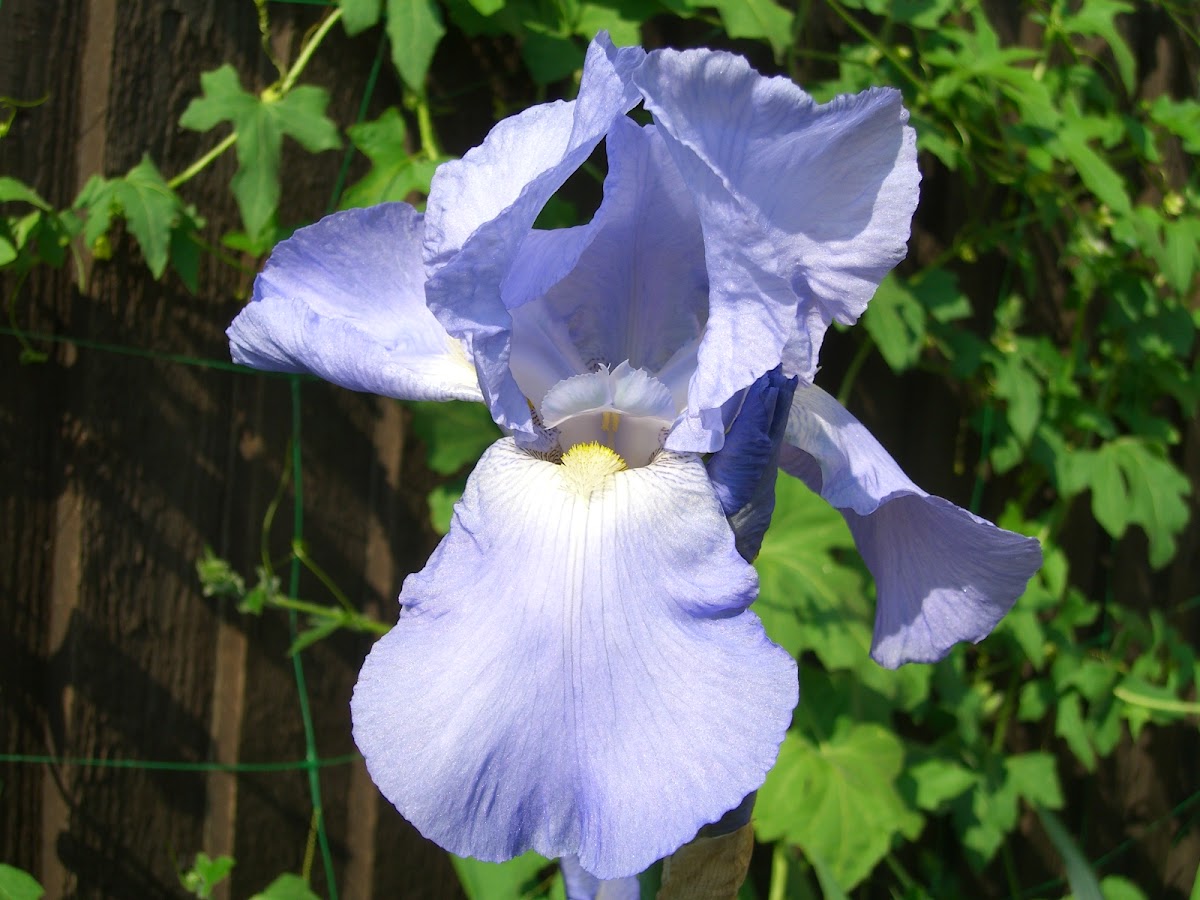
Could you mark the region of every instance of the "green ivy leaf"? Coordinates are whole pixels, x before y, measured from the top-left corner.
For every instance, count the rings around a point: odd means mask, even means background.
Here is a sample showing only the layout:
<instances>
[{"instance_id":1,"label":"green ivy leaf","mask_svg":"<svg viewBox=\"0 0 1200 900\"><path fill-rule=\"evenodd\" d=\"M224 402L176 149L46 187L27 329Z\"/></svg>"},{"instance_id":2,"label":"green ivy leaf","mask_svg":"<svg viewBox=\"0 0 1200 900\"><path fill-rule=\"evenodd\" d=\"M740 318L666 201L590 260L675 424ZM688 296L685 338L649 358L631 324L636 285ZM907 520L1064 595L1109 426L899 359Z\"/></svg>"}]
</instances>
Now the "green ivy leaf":
<instances>
[{"instance_id":1,"label":"green ivy leaf","mask_svg":"<svg viewBox=\"0 0 1200 900\"><path fill-rule=\"evenodd\" d=\"M975 784L976 775L953 760L933 758L918 763L905 769L901 781L910 783L913 800L918 808L931 812L937 812L950 801L958 797Z\"/></svg>"},{"instance_id":2,"label":"green ivy leaf","mask_svg":"<svg viewBox=\"0 0 1200 900\"><path fill-rule=\"evenodd\" d=\"M37 880L24 871L7 864L0 863L0 900L38 900L44 895L44 890Z\"/></svg>"},{"instance_id":3,"label":"green ivy leaf","mask_svg":"<svg viewBox=\"0 0 1200 900\"><path fill-rule=\"evenodd\" d=\"M829 669L851 669L859 667L868 656L871 640L870 624L872 615L861 571L839 560L838 554L854 550L854 541L841 515L796 479L781 474L777 484L775 514L755 563L760 577L760 593L754 607L772 639L794 655L810 648Z\"/></svg>"},{"instance_id":4,"label":"green ivy leaf","mask_svg":"<svg viewBox=\"0 0 1200 900\"><path fill-rule=\"evenodd\" d=\"M306 880L298 875L286 873L276 878L265 890L254 895L250 900L321 900L310 888Z\"/></svg>"},{"instance_id":5,"label":"green ivy leaf","mask_svg":"<svg viewBox=\"0 0 1200 900\"><path fill-rule=\"evenodd\" d=\"M1164 235L1161 253L1156 255L1163 274L1172 288L1181 295L1186 295L1190 290L1196 268L1196 249L1200 244L1200 219L1192 215L1164 223L1163 229Z\"/></svg>"},{"instance_id":6,"label":"green ivy leaf","mask_svg":"<svg viewBox=\"0 0 1200 900\"><path fill-rule=\"evenodd\" d=\"M114 211L113 189L110 181L98 175L92 175L88 180L73 204L73 208L84 213L86 218L83 233L83 241L89 249L94 248L97 243L108 231Z\"/></svg>"},{"instance_id":7,"label":"green ivy leaf","mask_svg":"<svg viewBox=\"0 0 1200 900\"><path fill-rule=\"evenodd\" d=\"M201 583L203 597L226 596L240 599L245 593L244 579L235 571L228 561L215 555L211 547L205 546L203 555L195 564L197 575Z\"/></svg>"},{"instance_id":8,"label":"green ivy leaf","mask_svg":"<svg viewBox=\"0 0 1200 900\"><path fill-rule=\"evenodd\" d=\"M958 7L958 0L893 0L887 5L891 9L885 9L885 14L889 14L893 21L908 24L921 29L935 29L946 15Z\"/></svg>"},{"instance_id":9,"label":"green ivy leaf","mask_svg":"<svg viewBox=\"0 0 1200 900\"><path fill-rule=\"evenodd\" d=\"M406 126L399 111L391 106L374 121L357 124L347 129L351 143L371 161L372 167L362 179L346 190L341 199L341 208L364 207L388 201L403 201L414 191L426 194L439 161L409 156L406 143Z\"/></svg>"},{"instance_id":10,"label":"green ivy leaf","mask_svg":"<svg viewBox=\"0 0 1200 900\"><path fill-rule=\"evenodd\" d=\"M1010 427L1023 447L1029 444L1042 413L1042 384L1028 365L1024 353L1010 352L998 356L995 365L995 394L1007 402L1007 419Z\"/></svg>"},{"instance_id":11,"label":"green ivy leaf","mask_svg":"<svg viewBox=\"0 0 1200 900\"><path fill-rule=\"evenodd\" d=\"M424 92L425 77L437 46L445 32L439 8L435 0L387 0L387 32L392 48L392 58L397 70L408 87L419 94Z\"/></svg>"},{"instance_id":12,"label":"green ivy leaf","mask_svg":"<svg viewBox=\"0 0 1200 900\"><path fill-rule=\"evenodd\" d=\"M1055 156L1071 163L1074 167L1085 187L1120 217L1132 216L1133 209L1123 178L1104 158L1089 145L1085 128L1079 119L1066 119L1051 144Z\"/></svg>"},{"instance_id":13,"label":"green ivy leaf","mask_svg":"<svg viewBox=\"0 0 1200 900\"><path fill-rule=\"evenodd\" d=\"M231 184L248 235L255 243L267 233L279 200L280 191L279 168L283 135L289 135L312 153L335 148L341 144L336 127L324 114L329 98L327 92L315 86L298 86L282 97L272 95L256 96L243 90L235 69L227 64L201 75L202 96L191 101L180 120L180 126L204 132L223 122L231 122L237 134L236 153L239 165Z\"/></svg>"},{"instance_id":14,"label":"green ivy leaf","mask_svg":"<svg viewBox=\"0 0 1200 900\"><path fill-rule=\"evenodd\" d=\"M183 887L201 900L206 900L211 897L213 889L230 874L235 865L234 859L226 854L213 859L205 853L199 851L196 855L192 868L188 871L180 874L180 881Z\"/></svg>"},{"instance_id":15,"label":"green ivy leaf","mask_svg":"<svg viewBox=\"0 0 1200 900\"><path fill-rule=\"evenodd\" d=\"M875 342L881 354L894 372L902 372L913 366L920 357L926 331L926 318L925 309L912 290L893 273L889 273L880 285L871 301L863 318L863 324Z\"/></svg>"},{"instance_id":16,"label":"green ivy leaf","mask_svg":"<svg viewBox=\"0 0 1200 900\"><path fill-rule=\"evenodd\" d=\"M794 14L771 0L712 0L712 5L718 9L727 34L734 38L765 39L771 46L777 60L782 58L791 43Z\"/></svg>"},{"instance_id":17,"label":"green ivy leaf","mask_svg":"<svg viewBox=\"0 0 1200 900\"><path fill-rule=\"evenodd\" d=\"M1187 524L1189 513L1185 499L1191 492L1190 482L1173 464L1135 437L1122 437L1107 443L1092 454L1080 458L1080 465L1087 465L1092 493L1092 510L1098 522L1115 538L1121 538L1129 524L1139 525L1148 536L1150 564L1156 569L1164 566L1175 556L1177 536Z\"/></svg>"},{"instance_id":18,"label":"green ivy leaf","mask_svg":"<svg viewBox=\"0 0 1200 900\"><path fill-rule=\"evenodd\" d=\"M354 35L374 25L379 19L382 9L382 0L339 0L339 6L342 11L342 23L347 34Z\"/></svg>"},{"instance_id":19,"label":"green ivy leaf","mask_svg":"<svg viewBox=\"0 0 1200 900\"><path fill-rule=\"evenodd\" d=\"M506 0L467 0L471 6L481 15L486 17L494 14L504 8L506 4Z\"/></svg>"},{"instance_id":20,"label":"green ivy leaf","mask_svg":"<svg viewBox=\"0 0 1200 900\"><path fill-rule=\"evenodd\" d=\"M197 131L207 131L226 121L234 123L235 128L241 119L254 114L260 99L242 89L236 70L229 63L200 75L201 96L191 100L180 119L180 126Z\"/></svg>"},{"instance_id":21,"label":"green ivy leaf","mask_svg":"<svg viewBox=\"0 0 1200 900\"><path fill-rule=\"evenodd\" d=\"M1136 63L1133 53L1120 33L1114 20L1116 15L1134 12L1134 7L1120 0L1087 0L1076 12L1063 17L1062 28L1069 33L1101 37L1108 43L1119 70L1121 81L1127 93L1132 96L1136 87Z\"/></svg>"},{"instance_id":22,"label":"green ivy leaf","mask_svg":"<svg viewBox=\"0 0 1200 900\"><path fill-rule=\"evenodd\" d=\"M585 51L579 42L568 37L532 30L525 35L521 48L522 59L535 82L540 85L545 85L567 78L583 66Z\"/></svg>"},{"instance_id":23,"label":"green ivy leaf","mask_svg":"<svg viewBox=\"0 0 1200 900\"><path fill-rule=\"evenodd\" d=\"M1133 883L1124 877L1111 875L1104 878L1100 883L1101 892L1105 900L1147 900L1146 895ZM1200 900L1200 869L1198 869L1196 884L1192 891L1191 900Z\"/></svg>"},{"instance_id":24,"label":"green ivy leaf","mask_svg":"<svg viewBox=\"0 0 1200 900\"><path fill-rule=\"evenodd\" d=\"M1064 861L1068 882L1075 900L1105 900L1100 884L1091 865L1061 822L1052 813L1035 803L1034 807L1048 835Z\"/></svg>"},{"instance_id":25,"label":"green ivy leaf","mask_svg":"<svg viewBox=\"0 0 1200 900\"><path fill-rule=\"evenodd\" d=\"M537 881L540 872L553 864L534 852L529 852L504 863L492 863L451 855L450 859L460 880L461 885L469 900L492 900L496 898L520 897L527 896L532 885Z\"/></svg>"},{"instance_id":26,"label":"green ivy leaf","mask_svg":"<svg viewBox=\"0 0 1200 900\"><path fill-rule=\"evenodd\" d=\"M657 0L624 0L614 4L584 2L580 4L579 15L574 24L574 33L590 41L600 30L608 31L615 45L622 46L642 44L641 24L663 9Z\"/></svg>"},{"instance_id":27,"label":"green ivy leaf","mask_svg":"<svg viewBox=\"0 0 1200 900\"><path fill-rule=\"evenodd\" d=\"M1073 692L1067 694L1058 700L1055 726L1055 733L1064 740L1075 756L1087 771L1094 772L1097 764L1097 757L1089 736L1083 713L1082 701L1079 695Z\"/></svg>"},{"instance_id":28,"label":"green ivy leaf","mask_svg":"<svg viewBox=\"0 0 1200 900\"><path fill-rule=\"evenodd\" d=\"M449 531L453 515L454 506L461 497L465 486L465 479L460 479L446 484L440 485L431 490L427 497L431 526L440 534L445 534Z\"/></svg>"},{"instance_id":29,"label":"green ivy leaf","mask_svg":"<svg viewBox=\"0 0 1200 900\"><path fill-rule=\"evenodd\" d=\"M34 190L15 178L0 175L0 202L16 201L32 205L44 211L51 211L52 207Z\"/></svg>"},{"instance_id":30,"label":"green ivy leaf","mask_svg":"<svg viewBox=\"0 0 1200 900\"><path fill-rule=\"evenodd\" d=\"M147 155L121 179L110 182L114 199L120 206L130 231L138 242L150 270L156 279L162 276L168 261L172 230L179 217L182 204L180 199L166 183L158 169Z\"/></svg>"},{"instance_id":31,"label":"green ivy leaf","mask_svg":"<svg viewBox=\"0 0 1200 900\"><path fill-rule=\"evenodd\" d=\"M923 817L906 806L895 785L905 756L902 743L891 731L874 723L855 723L844 717L828 740L814 742L792 731L785 737L778 759L758 796L755 813L755 830L761 840L770 841L781 838L824 860L840 886L848 890L861 882L888 852L896 835L914 838L923 826Z\"/></svg>"},{"instance_id":32,"label":"green ivy leaf","mask_svg":"<svg viewBox=\"0 0 1200 900\"><path fill-rule=\"evenodd\" d=\"M414 402L406 404L411 411L411 427L414 433L425 445L428 454L426 463L435 473L451 476L468 464L473 464L491 444L501 437L501 433L483 404L460 401L443 402Z\"/></svg>"},{"instance_id":33,"label":"green ivy leaf","mask_svg":"<svg viewBox=\"0 0 1200 900\"><path fill-rule=\"evenodd\" d=\"M1005 758L991 757L977 774L975 789L957 798L952 805L953 813L969 863L979 870L991 860L1008 835L1017 825L1019 799L1024 798L1052 809L1061 808L1063 801L1053 755L1044 753L1029 753Z\"/></svg>"},{"instance_id":34,"label":"green ivy leaf","mask_svg":"<svg viewBox=\"0 0 1200 900\"><path fill-rule=\"evenodd\" d=\"M1193 99L1178 101L1163 93L1149 107L1148 112L1152 120L1181 139L1185 151L1192 154L1200 154L1200 103Z\"/></svg>"}]
</instances>

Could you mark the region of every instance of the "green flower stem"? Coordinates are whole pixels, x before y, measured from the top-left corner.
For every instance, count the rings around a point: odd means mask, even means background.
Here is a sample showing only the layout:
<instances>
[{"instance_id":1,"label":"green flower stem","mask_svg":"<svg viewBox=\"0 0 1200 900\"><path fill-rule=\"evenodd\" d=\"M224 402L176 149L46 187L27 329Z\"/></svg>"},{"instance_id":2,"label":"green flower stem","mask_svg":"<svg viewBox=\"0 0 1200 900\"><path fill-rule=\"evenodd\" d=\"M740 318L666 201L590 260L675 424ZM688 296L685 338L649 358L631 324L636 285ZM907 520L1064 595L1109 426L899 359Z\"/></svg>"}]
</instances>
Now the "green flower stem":
<instances>
[{"instance_id":1,"label":"green flower stem","mask_svg":"<svg viewBox=\"0 0 1200 900\"><path fill-rule=\"evenodd\" d=\"M427 97L423 93L415 99L415 109L422 152L429 160L436 160L440 158L441 152L433 125L431 112Z\"/></svg>"},{"instance_id":2,"label":"green flower stem","mask_svg":"<svg viewBox=\"0 0 1200 900\"><path fill-rule=\"evenodd\" d=\"M1008 683L1004 699L993 735L992 742L992 753L1002 754L1007 735L1007 731L1019 699L1020 677L1020 671L1013 671Z\"/></svg>"},{"instance_id":3,"label":"green flower stem","mask_svg":"<svg viewBox=\"0 0 1200 900\"><path fill-rule=\"evenodd\" d=\"M836 397L837 401L845 407L847 403L857 377L863 365L875 346L874 340L864 332L857 350L848 367Z\"/></svg>"},{"instance_id":4,"label":"green flower stem","mask_svg":"<svg viewBox=\"0 0 1200 900\"><path fill-rule=\"evenodd\" d=\"M338 622L340 626L355 631L375 634L381 636L389 631L391 627L384 623L354 611L347 611L334 606L323 605L281 595L275 595L267 599L267 605L276 608L301 613L315 618Z\"/></svg>"},{"instance_id":5,"label":"green flower stem","mask_svg":"<svg viewBox=\"0 0 1200 900\"><path fill-rule=\"evenodd\" d=\"M333 580L307 553L305 545L299 541L294 541L292 551L300 561L331 593L346 612L354 614L355 610L349 599Z\"/></svg>"},{"instance_id":6,"label":"green flower stem","mask_svg":"<svg viewBox=\"0 0 1200 900\"><path fill-rule=\"evenodd\" d=\"M292 87L311 59L316 49L325 38L330 30L340 19L342 15L342 11L340 7L332 12L316 29L302 48L296 59L279 84L277 90L280 95L286 94Z\"/></svg>"},{"instance_id":7,"label":"green flower stem","mask_svg":"<svg viewBox=\"0 0 1200 900\"><path fill-rule=\"evenodd\" d=\"M237 132L233 131L209 151L190 165L182 172L167 181L167 186L173 190L185 183L198 174L237 142Z\"/></svg>"},{"instance_id":8,"label":"green flower stem","mask_svg":"<svg viewBox=\"0 0 1200 900\"><path fill-rule=\"evenodd\" d=\"M768 900L786 900L789 875L789 862L786 848L782 840L775 844L772 855L770 884Z\"/></svg>"},{"instance_id":9,"label":"green flower stem","mask_svg":"<svg viewBox=\"0 0 1200 900\"><path fill-rule=\"evenodd\" d=\"M1192 702L1180 700L1158 698L1136 693L1118 685L1113 691L1114 696L1129 704L1163 712L1185 715L1200 715L1200 702Z\"/></svg>"},{"instance_id":10,"label":"green flower stem","mask_svg":"<svg viewBox=\"0 0 1200 900\"><path fill-rule=\"evenodd\" d=\"M919 895L920 892L915 880L895 855L894 853L889 852L884 858L885 863L899 881L907 895L914 896Z\"/></svg>"}]
</instances>

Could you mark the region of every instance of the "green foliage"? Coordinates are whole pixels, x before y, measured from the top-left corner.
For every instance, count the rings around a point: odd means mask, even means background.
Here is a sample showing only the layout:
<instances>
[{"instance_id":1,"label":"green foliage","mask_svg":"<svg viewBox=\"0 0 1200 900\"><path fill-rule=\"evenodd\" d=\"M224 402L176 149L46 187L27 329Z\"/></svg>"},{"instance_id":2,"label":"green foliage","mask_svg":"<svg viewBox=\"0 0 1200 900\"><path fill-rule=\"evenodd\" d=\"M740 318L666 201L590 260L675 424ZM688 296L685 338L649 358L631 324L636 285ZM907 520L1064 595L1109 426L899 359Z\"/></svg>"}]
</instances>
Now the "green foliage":
<instances>
[{"instance_id":1,"label":"green foliage","mask_svg":"<svg viewBox=\"0 0 1200 900\"><path fill-rule=\"evenodd\" d=\"M280 875L274 880L262 891L253 895L249 900L321 900L310 888L307 879L295 874L286 873Z\"/></svg>"},{"instance_id":2,"label":"green foliage","mask_svg":"<svg viewBox=\"0 0 1200 900\"><path fill-rule=\"evenodd\" d=\"M1065 862L1068 882L1075 900L1105 900L1105 896L1094 871L1067 830L1054 814L1040 807L1035 806L1041 823Z\"/></svg>"},{"instance_id":3,"label":"green foliage","mask_svg":"<svg viewBox=\"0 0 1200 900\"><path fill-rule=\"evenodd\" d=\"M234 127L238 168L231 184L247 234L254 246L266 249L273 241L272 221L280 196L279 169L283 136L288 135L312 153L337 148L341 144L336 126L324 114L330 96L324 89L313 86L294 87L285 94L270 88L258 95L249 94L241 86L239 77L231 65L226 64L200 76L202 96L193 99L180 118L180 126L204 133L227 121Z\"/></svg>"},{"instance_id":4,"label":"green foliage","mask_svg":"<svg viewBox=\"0 0 1200 900\"><path fill-rule=\"evenodd\" d=\"M755 829L761 840L785 839L825 863L839 885L848 890L862 881L889 850L895 837L916 838L924 820L903 801L895 781L903 769L904 746L897 736L881 725L854 722L843 716L828 736L813 740L792 732L786 737L777 762L760 793L756 808Z\"/></svg>"},{"instance_id":5,"label":"green foliage","mask_svg":"<svg viewBox=\"0 0 1200 900\"><path fill-rule=\"evenodd\" d=\"M408 200L413 193L427 194L434 171L442 160L410 155L407 148L407 129L399 111L393 107L386 110L374 121L357 124L346 130L353 145L371 161L373 167L361 180L346 190L341 199L341 208L362 207L384 202Z\"/></svg>"},{"instance_id":6,"label":"green foliage","mask_svg":"<svg viewBox=\"0 0 1200 900\"><path fill-rule=\"evenodd\" d=\"M565 900L563 885L555 864L531 851L505 863L490 863L451 855L452 862L468 900L491 900L501 898L516 900Z\"/></svg>"},{"instance_id":7,"label":"green foliage","mask_svg":"<svg viewBox=\"0 0 1200 900\"><path fill-rule=\"evenodd\" d=\"M387 31L391 44L393 61L404 82L412 89L419 92L423 90L424 81L435 50L445 32L439 7L435 0L386 0L387 12Z\"/></svg>"},{"instance_id":8,"label":"green foliage","mask_svg":"<svg viewBox=\"0 0 1200 900\"><path fill-rule=\"evenodd\" d=\"M22 870L7 864L0 863L0 900L38 900L44 895L44 889L32 876Z\"/></svg>"},{"instance_id":9,"label":"green foliage","mask_svg":"<svg viewBox=\"0 0 1200 900\"><path fill-rule=\"evenodd\" d=\"M87 214L82 236L86 246L94 249L106 236L114 216L122 216L141 249L148 268L156 278L161 278L169 260L191 290L196 290L198 256L194 237L204 224L193 208L188 206L169 186L151 159L145 155L142 160L122 178L110 179L94 176L88 181L75 202L75 208Z\"/></svg>"},{"instance_id":10,"label":"green foliage","mask_svg":"<svg viewBox=\"0 0 1200 900\"><path fill-rule=\"evenodd\" d=\"M782 58L791 43L794 14L773 0L714 0L699 5L713 5L718 9L725 32L732 38L761 39L770 44L777 58Z\"/></svg>"},{"instance_id":11,"label":"green foliage","mask_svg":"<svg viewBox=\"0 0 1200 900\"><path fill-rule=\"evenodd\" d=\"M832 670L860 665L870 647L870 611L864 576L858 567L838 561L838 555L853 551L854 541L840 515L797 481L782 476L778 483L776 512L755 563L760 577L760 592L755 607L773 641L795 655L809 649Z\"/></svg>"},{"instance_id":12,"label":"green foliage","mask_svg":"<svg viewBox=\"0 0 1200 900\"><path fill-rule=\"evenodd\" d=\"M215 887L227 878L235 866L233 857L222 855L213 860L205 852L200 852L196 854L192 868L179 874L180 882L185 890L201 900L209 900Z\"/></svg>"},{"instance_id":13,"label":"green foliage","mask_svg":"<svg viewBox=\"0 0 1200 900\"><path fill-rule=\"evenodd\" d=\"M427 453L426 462L431 470L442 475L453 475L478 459L484 450L502 435L488 412L481 404L454 401L445 403L427 402L414 402L407 404L411 414L411 428L414 435L425 445Z\"/></svg>"},{"instance_id":14,"label":"green foliage","mask_svg":"<svg viewBox=\"0 0 1200 900\"><path fill-rule=\"evenodd\" d=\"M1173 560L1176 550L1176 536L1187 523L1189 515L1185 500L1191 489L1188 479L1169 461L1153 451L1149 443L1130 436L1115 438L1092 453L1077 454L1072 463L1089 473L1093 497L1092 509L1098 522L1114 537L1121 537L1130 523L1140 525L1150 541L1150 562L1158 568Z\"/></svg>"}]
</instances>

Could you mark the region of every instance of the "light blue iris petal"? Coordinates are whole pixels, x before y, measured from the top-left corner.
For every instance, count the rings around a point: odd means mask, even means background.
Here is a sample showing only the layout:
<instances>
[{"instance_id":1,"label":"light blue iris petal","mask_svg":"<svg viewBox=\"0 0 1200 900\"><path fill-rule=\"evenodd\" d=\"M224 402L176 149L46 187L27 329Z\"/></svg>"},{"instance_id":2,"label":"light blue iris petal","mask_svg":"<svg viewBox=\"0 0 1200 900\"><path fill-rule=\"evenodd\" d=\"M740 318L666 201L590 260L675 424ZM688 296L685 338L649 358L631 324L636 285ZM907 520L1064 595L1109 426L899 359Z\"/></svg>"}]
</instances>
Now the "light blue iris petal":
<instances>
[{"instance_id":1,"label":"light blue iris petal","mask_svg":"<svg viewBox=\"0 0 1200 900\"><path fill-rule=\"evenodd\" d=\"M425 257L431 276L426 288L429 306L450 334L465 339L479 370L481 387L494 418L500 425L528 436L534 434L528 404L509 371L511 321L501 297L501 287L540 210L571 173L583 163L617 118L636 104L638 96L630 81L630 72L645 56L641 48L615 48L603 33L589 47L577 100L537 106L496 124L483 143L460 159L440 166L432 182L427 211Z\"/></svg>"},{"instance_id":2,"label":"light blue iris petal","mask_svg":"<svg viewBox=\"0 0 1200 900\"><path fill-rule=\"evenodd\" d=\"M563 857L560 863L567 900L640 900L640 888L637 877L629 877L606 881L602 881L584 870L575 856Z\"/></svg>"},{"instance_id":3,"label":"light blue iris petal","mask_svg":"<svg viewBox=\"0 0 1200 900\"><path fill-rule=\"evenodd\" d=\"M739 556L700 459L666 454L646 467L619 472L586 500L566 487L561 466L535 459L506 438L494 444L473 472L448 534L425 569L405 581L399 623L370 651L352 701L355 739L379 788L421 832L454 853L499 861L531 849L551 857L578 855L581 867L603 880L633 875L674 850L760 785L775 758L798 694L794 661L768 640L757 617L746 609L758 589L753 569Z\"/></svg>"},{"instance_id":4,"label":"light blue iris petal","mask_svg":"<svg viewBox=\"0 0 1200 900\"><path fill-rule=\"evenodd\" d=\"M824 330L832 320L851 324L862 312L883 276L903 257L918 193L915 138L897 91L876 89L819 105L787 79L760 77L742 57L708 51L651 53L634 77L693 195L703 224L707 267L712 288L708 328L699 352L699 367L689 400L691 413L716 406L782 361L786 374L812 379Z\"/></svg>"},{"instance_id":5,"label":"light blue iris petal","mask_svg":"<svg viewBox=\"0 0 1200 900\"><path fill-rule=\"evenodd\" d=\"M877 585L877 606L872 657L890 669L907 662L932 662L941 658L959 641L978 642L992 630L1024 591L1026 583L1041 564L1041 550L1037 540L1007 531L917 487L861 423L820 387L800 385L795 392L780 467L800 479L843 513Z\"/></svg>"},{"instance_id":6,"label":"light blue iris petal","mask_svg":"<svg viewBox=\"0 0 1200 900\"><path fill-rule=\"evenodd\" d=\"M678 356L689 356L689 364L668 369L669 388L683 406L694 364L694 350L707 320L708 290L700 225L688 191L656 130L623 117L614 123L606 142L609 165L602 204L592 222L583 229L552 233L528 242L505 290L514 321L513 369L527 394L552 378L557 381L601 364L615 366L624 361L657 375ZM548 322L559 323L554 343L571 348L556 357L583 367L567 372L525 361L539 349L538 333ZM546 273L559 276L550 282Z\"/></svg>"},{"instance_id":7,"label":"light blue iris petal","mask_svg":"<svg viewBox=\"0 0 1200 900\"><path fill-rule=\"evenodd\" d=\"M395 203L337 213L299 231L276 247L255 284L252 300L227 329L234 361L269 371L313 373L344 387L403 399L482 400L472 365L425 306L421 257L422 217L407 204Z\"/></svg>"}]
</instances>

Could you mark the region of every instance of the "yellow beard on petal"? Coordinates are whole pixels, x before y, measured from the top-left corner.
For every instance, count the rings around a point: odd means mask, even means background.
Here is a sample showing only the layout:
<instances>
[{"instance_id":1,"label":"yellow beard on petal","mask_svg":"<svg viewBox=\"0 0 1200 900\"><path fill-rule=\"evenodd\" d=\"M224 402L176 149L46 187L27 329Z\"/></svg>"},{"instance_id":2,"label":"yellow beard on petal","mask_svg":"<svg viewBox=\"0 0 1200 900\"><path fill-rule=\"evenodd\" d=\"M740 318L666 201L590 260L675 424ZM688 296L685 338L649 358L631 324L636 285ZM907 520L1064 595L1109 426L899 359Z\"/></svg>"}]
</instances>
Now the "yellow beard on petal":
<instances>
[{"instance_id":1,"label":"yellow beard on petal","mask_svg":"<svg viewBox=\"0 0 1200 900\"><path fill-rule=\"evenodd\" d=\"M594 491L601 487L609 477L627 468L625 460L612 449L597 442L587 442L574 445L563 454L561 462L562 483L566 488L584 499L588 499Z\"/></svg>"}]
</instances>

